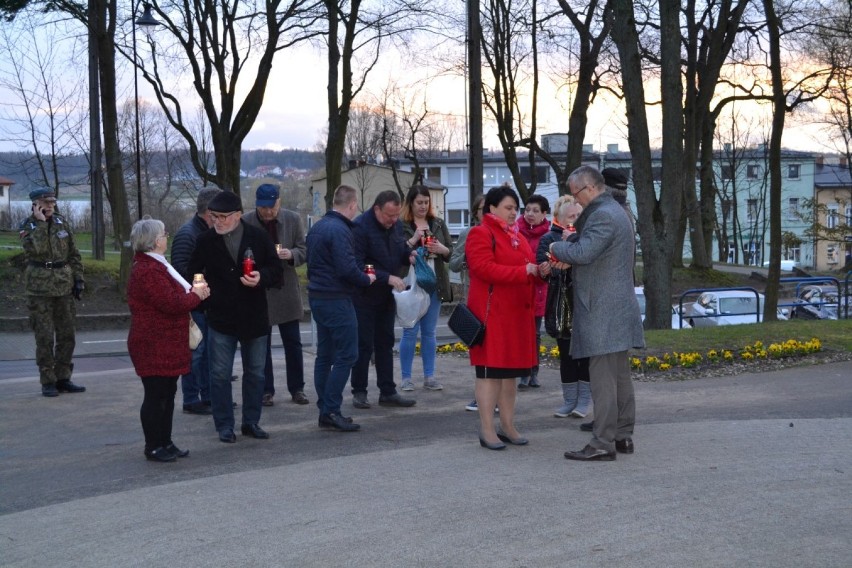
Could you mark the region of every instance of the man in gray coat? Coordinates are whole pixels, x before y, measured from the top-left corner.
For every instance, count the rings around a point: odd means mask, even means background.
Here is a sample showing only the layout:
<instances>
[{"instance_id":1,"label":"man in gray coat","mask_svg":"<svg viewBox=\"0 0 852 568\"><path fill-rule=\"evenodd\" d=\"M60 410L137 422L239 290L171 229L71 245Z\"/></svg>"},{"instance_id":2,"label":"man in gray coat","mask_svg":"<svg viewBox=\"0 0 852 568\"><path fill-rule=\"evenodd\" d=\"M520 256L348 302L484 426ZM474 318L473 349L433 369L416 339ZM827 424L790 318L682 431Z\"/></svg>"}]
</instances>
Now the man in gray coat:
<instances>
[{"instance_id":1,"label":"man in gray coat","mask_svg":"<svg viewBox=\"0 0 852 568\"><path fill-rule=\"evenodd\" d=\"M299 214L281 207L280 186L272 184L261 184L256 191L256 210L247 212L242 218L245 222L265 230L275 245L284 273L283 278L279 285L266 289L270 326L278 325L284 349L288 390L294 403L303 405L310 404L304 392L303 353L299 325L304 312L299 281L295 268L306 262L305 230ZM263 406L272 406L275 391L271 351L271 327L267 346Z\"/></svg>"},{"instance_id":2,"label":"man in gray coat","mask_svg":"<svg viewBox=\"0 0 852 568\"><path fill-rule=\"evenodd\" d=\"M565 452L565 458L575 460L614 460L617 453L634 453L632 437L635 420L635 400L628 359L628 349L645 347L640 312L633 288L634 245L631 224L623 208L606 192L604 179L600 172L590 166L580 166L568 178L570 192L584 209L576 224L579 237L573 241L556 241L549 248L558 261L573 265L574 297L574 331L571 344L571 356L576 359L589 356L591 387L595 416L592 441L581 450Z\"/></svg>"}]
</instances>

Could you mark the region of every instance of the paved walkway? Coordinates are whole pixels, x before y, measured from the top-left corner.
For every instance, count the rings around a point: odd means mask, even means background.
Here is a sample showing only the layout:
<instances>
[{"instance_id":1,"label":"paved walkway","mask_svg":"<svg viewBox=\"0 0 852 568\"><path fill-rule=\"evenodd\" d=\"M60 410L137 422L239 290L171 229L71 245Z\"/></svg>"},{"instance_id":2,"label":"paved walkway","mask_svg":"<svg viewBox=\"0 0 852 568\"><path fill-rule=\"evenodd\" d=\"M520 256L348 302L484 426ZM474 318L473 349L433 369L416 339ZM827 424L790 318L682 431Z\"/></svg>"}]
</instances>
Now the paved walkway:
<instances>
[{"instance_id":1,"label":"paved walkway","mask_svg":"<svg viewBox=\"0 0 852 568\"><path fill-rule=\"evenodd\" d=\"M89 387L86 394L47 399L37 395L37 378L25 371L0 376L0 565L21 567L376 566L518 567L523 566L768 566L848 566L852 553L852 457L843 444L852 437L852 361L752 375L668 383L636 383L639 415L635 439L638 452L611 463L580 464L562 459L564 450L581 448L589 436L577 430L579 420L553 419L559 388L556 370L543 370L543 388L519 394L518 423L531 445L490 453L476 444L477 416L461 409L471 394L473 380L466 359L442 356L438 365L446 387L442 392L415 391L419 403L412 409L352 410L347 396L345 412L354 415L364 429L355 435L321 431L316 426L316 408L280 402L265 411L262 423L272 436L267 442L240 438L236 445L219 444L208 418L176 414L175 439L193 452L189 458L172 464L155 464L142 459L138 409L142 387L121 356L81 358L75 379ZM2 335L2 349L26 352L26 337ZM109 359L112 369L80 370ZM276 367L284 369L280 349L275 354ZM314 359L306 348L308 377ZM34 365L26 360L4 366Z\"/></svg>"}]
</instances>

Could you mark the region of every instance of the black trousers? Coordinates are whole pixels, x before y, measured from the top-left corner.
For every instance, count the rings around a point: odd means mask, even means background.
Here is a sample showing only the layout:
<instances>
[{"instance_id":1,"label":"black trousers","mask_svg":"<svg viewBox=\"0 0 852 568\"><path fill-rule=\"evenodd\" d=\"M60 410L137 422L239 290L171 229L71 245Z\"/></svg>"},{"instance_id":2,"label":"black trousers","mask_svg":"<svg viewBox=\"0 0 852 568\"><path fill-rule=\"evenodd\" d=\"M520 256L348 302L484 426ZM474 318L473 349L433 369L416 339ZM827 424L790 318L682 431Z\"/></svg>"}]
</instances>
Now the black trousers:
<instances>
[{"instance_id":1,"label":"black trousers","mask_svg":"<svg viewBox=\"0 0 852 568\"><path fill-rule=\"evenodd\" d=\"M557 344L560 354L560 375L562 384L576 383L578 381L590 382L589 362L589 358L574 359L569 355L570 351L570 337L568 338L557 338Z\"/></svg>"},{"instance_id":2,"label":"black trousers","mask_svg":"<svg viewBox=\"0 0 852 568\"><path fill-rule=\"evenodd\" d=\"M178 376L169 377L157 376L141 377L144 389L144 398L140 410L140 417L145 438L145 449L149 451L162 447L168 446L172 442L171 438L175 396L177 388Z\"/></svg>"}]
</instances>

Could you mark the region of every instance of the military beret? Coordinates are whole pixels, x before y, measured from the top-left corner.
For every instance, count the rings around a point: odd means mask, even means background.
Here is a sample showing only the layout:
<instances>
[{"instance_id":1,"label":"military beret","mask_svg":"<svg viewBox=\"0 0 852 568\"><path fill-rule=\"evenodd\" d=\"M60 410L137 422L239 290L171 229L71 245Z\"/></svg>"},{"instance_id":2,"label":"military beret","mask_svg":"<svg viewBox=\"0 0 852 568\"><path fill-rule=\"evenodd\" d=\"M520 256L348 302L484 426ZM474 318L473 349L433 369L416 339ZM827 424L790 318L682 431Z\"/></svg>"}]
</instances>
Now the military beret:
<instances>
[{"instance_id":1,"label":"military beret","mask_svg":"<svg viewBox=\"0 0 852 568\"><path fill-rule=\"evenodd\" d=\"M54 191L50 188L38 188L29 192L29 197L31 201L40 200L38 199L47 200L57 200Z\"/></svg>"}]
</instances>

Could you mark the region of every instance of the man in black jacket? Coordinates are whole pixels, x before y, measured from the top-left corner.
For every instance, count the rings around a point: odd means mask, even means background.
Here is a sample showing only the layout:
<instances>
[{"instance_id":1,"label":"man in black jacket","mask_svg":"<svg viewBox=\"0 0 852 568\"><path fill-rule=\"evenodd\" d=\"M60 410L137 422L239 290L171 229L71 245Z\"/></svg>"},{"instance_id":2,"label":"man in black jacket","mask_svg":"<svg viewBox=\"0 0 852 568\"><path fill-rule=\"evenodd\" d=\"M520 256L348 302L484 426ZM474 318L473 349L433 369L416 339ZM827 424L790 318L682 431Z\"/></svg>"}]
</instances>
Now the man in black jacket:
<instances>
[{"instance_id":1,"label":"man in black jacket","mask_svg":"<svg viewBox=\"0 0 852 568\"><path fill-rule=\"evenodd\" d=\"M264 440L270 436L258 425L261 414L267 339L269 328L265 288L277 284L282 276L282 269L272 242L263 230L247 225L241 220L242 206L240 198L230 191L222 191L207 205L214 227L199 236L188 267L188 273L203 273L211 291L211 296L205 301L208 329L208 357L211 386L211 398L214 423L221 442L232 443L236 441L234 414L232 404L231 375L236 348L239 341L243 368L242 389L243 398L241 434ZM254 260L254 270L243 272L244 259L251 256Z\"/></svg>"},{"instance_id":2,"label":"man in black jacket","mask_svg":"<svg viewBox=\"0 0 852 568\"><path fill-rule=\"evenodd\" d=\"M207 415L211 414L210 405L210 382L207 361L207 343L204 338L207 334L206 316L200 308L190 314L202 333L202 340L192 354L191 372L181 376L181 387L183 399L183 412L192 414ZM171 264L188 283L193 281L193 274L188 271L188 265L196 244L198 236L213 226L207 204L222 190L217 188L202 188L197 195L197 213L179 229L172 240L171 255Z\"/></svg>"},{"instance_id":3,"label":"man in black jacket","mask_svg":"<svg viewBox=\"0 0 852 568\"><path fill-rule=\"evenodd\" d=\"M371 357L375 354L375 364L380 405L389 406L409 407L416 404L416 400L404 398L397 393L393 375L393 360L395 304L391 289L404 290L405 284L398 275L402 267L410 262L412 247L405 240L400 222L401 200L396 192L389 190L382 192L377 196L372 208L359 216L354 222L354 240L355 256L359 266L373 265L376 277L375 284L355 295L355 306L358 323L359 357L352 371L351 382L353 397L353 407L361 409L371 408L367 398L368 374Z\"/></svg>"}]
</instances>

